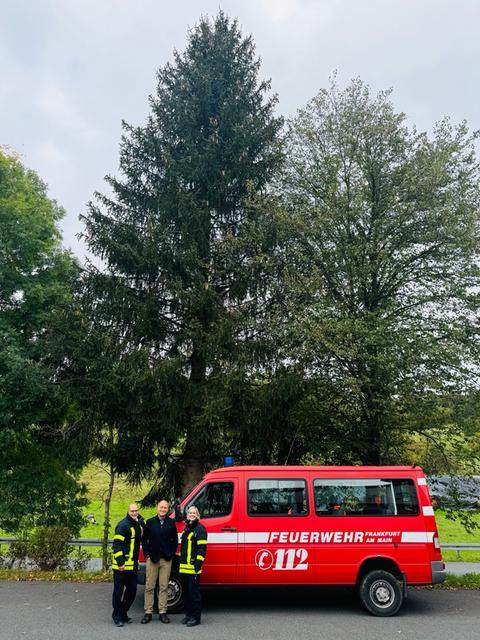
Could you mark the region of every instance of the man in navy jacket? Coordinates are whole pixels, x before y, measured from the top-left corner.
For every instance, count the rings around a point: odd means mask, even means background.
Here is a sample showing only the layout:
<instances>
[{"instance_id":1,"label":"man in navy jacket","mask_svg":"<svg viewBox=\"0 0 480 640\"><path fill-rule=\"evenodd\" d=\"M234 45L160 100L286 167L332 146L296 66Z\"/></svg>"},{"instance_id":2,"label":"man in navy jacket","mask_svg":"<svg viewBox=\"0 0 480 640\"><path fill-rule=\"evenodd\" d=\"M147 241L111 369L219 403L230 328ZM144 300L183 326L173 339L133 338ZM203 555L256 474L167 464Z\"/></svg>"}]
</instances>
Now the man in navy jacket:
<instances>
[{"instance_id":1,"label":"man in navy jacket","mask_svg":"<svg viewBox=\"0 0 480 640\"><path fill-rule=\"evenodd\" d=\"M142 539L142 546L146 562L146 578L144 602L144 616L141 621L142 625L149 623L152 619L155 586L158 578L159 584L159 618L162 623L170 623L167 613L167 592L171 569L172 559L176 552L178 544L178 538L175 520L168 517L169 505L168 501L162 499L157 506L157 515L147 520L144 529Z\"/></svg>"}]
</instances>

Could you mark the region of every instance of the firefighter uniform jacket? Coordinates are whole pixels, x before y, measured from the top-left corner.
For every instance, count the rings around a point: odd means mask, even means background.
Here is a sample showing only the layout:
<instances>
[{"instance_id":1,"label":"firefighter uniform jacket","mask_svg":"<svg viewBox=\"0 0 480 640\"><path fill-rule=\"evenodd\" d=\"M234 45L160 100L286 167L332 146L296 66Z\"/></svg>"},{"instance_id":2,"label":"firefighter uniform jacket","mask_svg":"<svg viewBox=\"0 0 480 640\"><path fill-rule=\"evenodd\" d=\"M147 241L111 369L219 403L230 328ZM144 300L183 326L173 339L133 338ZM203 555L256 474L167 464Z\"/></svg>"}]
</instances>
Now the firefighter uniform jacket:
<instances>
[{"instance_id":1,"label":"firefighter uniform jacket","mask_svg":"<svg viewBox=\"0 0 480 640\"><path fill-rule=\"evenodd\" d=\"M119 522L115 529L112 551L112 569L117 570L123 565L125 571L138 571L138 561L142 532L140 522L131 518L128 514L125 518Z\"/></svg>"},{"instance_id":2,"label":"firefighter uniform jacket","mask_svg":"<svg viewBox=\"0 0 480 640\"><path fill-rule=\"evenodd\" d=\"M181 537L181 543L179 573L195 575L201 574L202 570L202 566L206 556L207 542L207 532L205 527L197 520L193 522L187 521L186 525Z\"/></svg>"}]
</instances>

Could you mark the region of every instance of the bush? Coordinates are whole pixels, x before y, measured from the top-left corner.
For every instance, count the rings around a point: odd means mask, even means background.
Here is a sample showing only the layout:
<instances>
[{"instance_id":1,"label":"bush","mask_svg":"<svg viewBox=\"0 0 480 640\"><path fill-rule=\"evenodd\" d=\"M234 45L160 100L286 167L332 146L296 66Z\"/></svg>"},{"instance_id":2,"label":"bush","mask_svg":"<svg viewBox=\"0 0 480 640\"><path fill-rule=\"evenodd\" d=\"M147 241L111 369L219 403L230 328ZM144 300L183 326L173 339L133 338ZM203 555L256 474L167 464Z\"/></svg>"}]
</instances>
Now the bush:
<instances>
[{"instance_id":1,"label":"bush","mask_svg":"<svg viewBox=\"0 0 480 640\"><path fill-rule=\"evenodd\" d=\"M3 555L1 545L0 546L0 569L3 569L7 567L8 565L8 560L7 556Z\"/></svg>"},{"instance_id":2,"label":"bush","mask_svg":"<svg viewBox=\"0 0 480 640\"><path fill-rule=\"evenodd\" d=\"M71 555L69 563L70 566L73 571L85 571L87 567L90 556L88 552L82 549L78 551Z\"/></svg>"},{"instance_id":3,"label":"bush","mask_svg":"<svg viewBox=\"0 0 480 640\"><path fill-rule=\"evenodd\" d=\"M69 528L62 526L54 525L52 526L45 526L36 528L31 535L28 545L28 555L41 570L45 570L64 569L68 564L68 557L70 549L69 541L70 541L72 534Z\"/></svg>"},{"instance_id":4,"label":"bush","mask_svg":"<svg viewBox=\"0 0 480 640\"><path fill-rule=\"evenodd\" d=\"M28 550L29 543L27 538L25 538L23 534L20 538L10 544L8 552L8 562L5 558L5 564L7 568L12 568L16 562L17 564L17 568L21 569L25 567L29 553L29 548Z\"/></svg>"}]
</instances>

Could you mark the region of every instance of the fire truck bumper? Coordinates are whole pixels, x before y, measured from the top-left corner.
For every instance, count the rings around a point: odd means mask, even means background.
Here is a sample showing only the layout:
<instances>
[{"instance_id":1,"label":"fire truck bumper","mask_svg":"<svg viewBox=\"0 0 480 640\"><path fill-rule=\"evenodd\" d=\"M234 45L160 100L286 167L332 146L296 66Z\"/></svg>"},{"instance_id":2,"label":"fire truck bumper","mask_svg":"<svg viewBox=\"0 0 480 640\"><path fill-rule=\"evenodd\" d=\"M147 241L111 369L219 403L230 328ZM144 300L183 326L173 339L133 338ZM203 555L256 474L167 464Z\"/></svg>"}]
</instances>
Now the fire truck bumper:
<instances>
[{"instance_id":1,"label":"fire truck bumper","mask_svg":"<svg viewBox=\"0 0 480 640\"><path fill-rule=\"evenodd\" d=\"M443 561L431 561L432 584L438 584L444 582L446 577L446 570L445 565Z\"/></svg>"}]
</instances>

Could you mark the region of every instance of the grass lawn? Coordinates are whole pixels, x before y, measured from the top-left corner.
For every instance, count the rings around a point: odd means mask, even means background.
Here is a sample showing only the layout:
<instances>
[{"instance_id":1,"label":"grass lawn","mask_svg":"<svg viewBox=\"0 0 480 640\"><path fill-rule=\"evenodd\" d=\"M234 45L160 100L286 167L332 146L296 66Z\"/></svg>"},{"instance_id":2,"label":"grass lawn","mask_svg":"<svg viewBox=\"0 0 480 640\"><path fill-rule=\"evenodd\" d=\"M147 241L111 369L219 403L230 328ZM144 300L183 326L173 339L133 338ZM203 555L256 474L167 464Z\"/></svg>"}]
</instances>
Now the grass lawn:
<instances>
[{"instance_id":1,"label":"grass lawn","mask_svg":"<svg viewBox=\"0 0 480 640\"><path fill-rule=\"evenodd\" d=\"M437 511L435 515L439 533L440 543L472 543L476 544L480 543L480 528L469 534L458 521L453 521L446 518L445 512L441 511ZM480 551L463 551L459 552L446 550L441 553L445 561L480 562ZM480 527L480 513L475 514L475 520Z\"/></svg>"},{"instance_id":2,"label":"grass lawn","mask_svg":"<svg viewBox=\"0 0 480 640\"><path fill-rule=\"evenodd\" d=\"M101 538L103 534L104 512L103 499L107 489L109 480L107 472L100 465L93 463L84 469L80 480L87 485L89 502L84 511L85 515L94 514L96 525L89 522L82 528L79 538ZM147 482L135 487L128 484L121 478L117 478L115 482L110 508L111 536L113 536L114 527L126 514L129 502L139 502L148 491L150 486ZM147 518L155 514L155 508L141 509L142 517Z\"/></svg>"},{"instance_id":3,"label":"grass lawn","mask_svg":"<svg viewBox=\"0 0 480 640\"><path fill-rule=\"evenodd\" d=\"M459 521L453 521L447 518L444 511L436 511L435 514L437 525L439 530L440 542L447 543L463 542L480 543L480 513L475 514L474 518L479 527L472 533L467 533L467 532Z\"/></svg>"}]
</instances>

